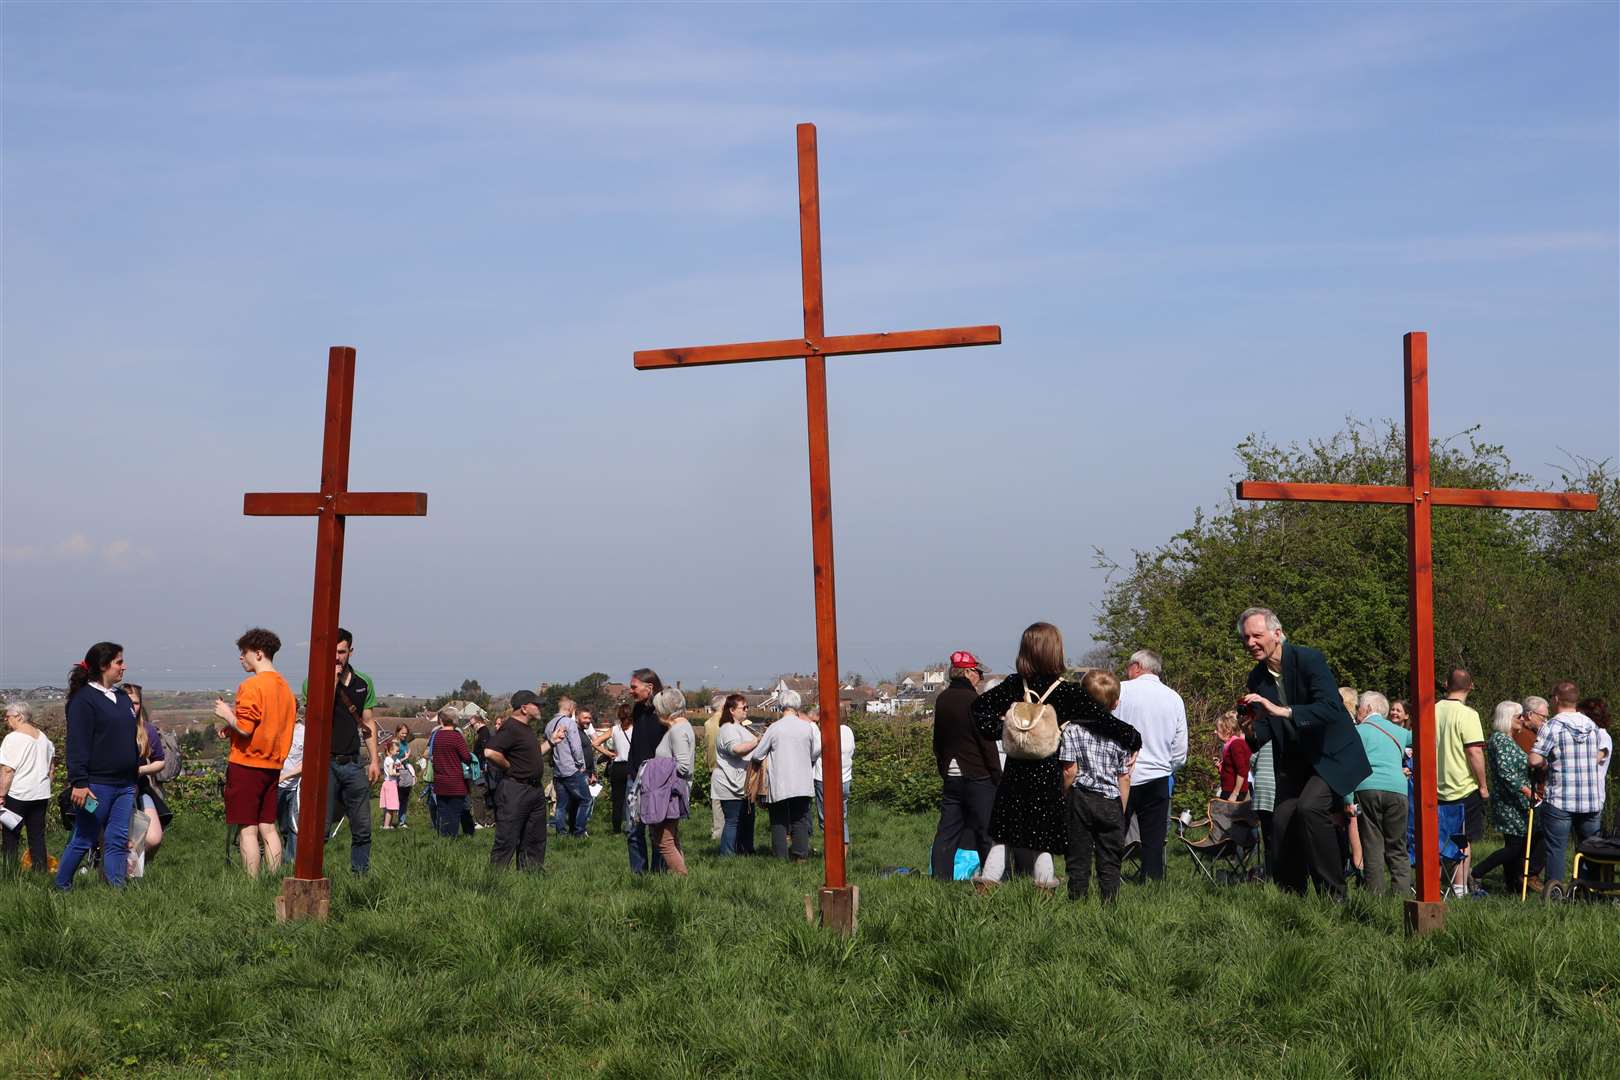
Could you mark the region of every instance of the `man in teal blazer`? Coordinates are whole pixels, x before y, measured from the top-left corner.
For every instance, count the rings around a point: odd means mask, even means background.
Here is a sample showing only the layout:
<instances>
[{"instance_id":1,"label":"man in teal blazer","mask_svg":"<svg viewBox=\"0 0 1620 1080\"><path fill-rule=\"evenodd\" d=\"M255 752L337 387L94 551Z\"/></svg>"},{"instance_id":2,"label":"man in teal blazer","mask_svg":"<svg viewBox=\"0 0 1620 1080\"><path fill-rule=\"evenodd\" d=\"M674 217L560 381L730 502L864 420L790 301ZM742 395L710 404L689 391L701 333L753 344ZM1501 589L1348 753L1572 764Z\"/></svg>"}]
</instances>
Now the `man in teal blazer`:
<instances>
[{"instance_id":1,"label":"man in teal blazer","mask_svg":"<svg viewBox=\"0 0 1620 1080\"><path fill-rule=\"evenodd\" d=\"M1251 749L1272 743L1277 792L1273 816L1278 885L1302 895L1309 879L1330 896L1343 897L1344 870L1333 816L1359 784L1371 774L1371 766L1328 664L1320 651L1287 643L1279 618L1268 608L1249 608L1238 619L1238 633L1248 653L1258 662L1248 677L1241 721Z\"/></svg>"}]
</instances>

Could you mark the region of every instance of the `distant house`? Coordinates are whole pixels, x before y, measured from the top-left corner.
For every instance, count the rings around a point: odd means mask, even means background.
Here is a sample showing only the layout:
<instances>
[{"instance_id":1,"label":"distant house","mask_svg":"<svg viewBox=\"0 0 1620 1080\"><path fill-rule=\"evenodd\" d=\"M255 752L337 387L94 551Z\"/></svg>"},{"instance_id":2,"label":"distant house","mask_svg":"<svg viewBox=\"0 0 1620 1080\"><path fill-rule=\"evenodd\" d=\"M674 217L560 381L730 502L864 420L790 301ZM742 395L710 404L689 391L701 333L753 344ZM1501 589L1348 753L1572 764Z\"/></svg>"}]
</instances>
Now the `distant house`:
<instances>
[{"instance_id":1,"label":"distant house","mask_svg":"<svg viewBox=\"0 0 1620 1080\"><path fill-rule=\"evenodd\" d=\"M948 682L946 670L941 669L925 670L907 673L900 681L899 686L900 691L931 691L944 689Z\"/></svg>"}]
</instances>

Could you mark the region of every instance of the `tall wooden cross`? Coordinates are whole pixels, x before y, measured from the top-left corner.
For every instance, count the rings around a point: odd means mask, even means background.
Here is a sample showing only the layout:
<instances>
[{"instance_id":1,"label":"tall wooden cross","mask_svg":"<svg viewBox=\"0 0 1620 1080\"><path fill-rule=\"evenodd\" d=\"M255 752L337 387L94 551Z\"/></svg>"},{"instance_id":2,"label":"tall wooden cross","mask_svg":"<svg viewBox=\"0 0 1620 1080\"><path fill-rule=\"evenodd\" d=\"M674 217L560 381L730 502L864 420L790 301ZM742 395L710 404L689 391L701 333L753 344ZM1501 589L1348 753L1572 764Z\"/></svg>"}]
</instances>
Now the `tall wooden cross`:
<instances>
[{"instance_id":1,"label":"tall wooden cross","mask_svg":"<svg viewBox=\"0 0 1620 1080\"><path fill-rule=\"evenodd\" d=\"M1438 860L1436 739L1434 722L1436 681L1433 639L1432 572L1432 514L1433 506L1584 511L1597 510L1596 495L1561 492L1552 493L1435 487L1431 486L1427 334L1413 331L1404 336L1406 465L1406 485L1394 486L1240 481L1236 493L1239 499L1367 503L1405 506L1408 520L1410 692L1418 736L1415 757L1418 810L1414 837L1418 850L1418 898L1407 902L1406 924L1409 932L1421 934L1444 927L1444 916Z\"/></svg>"},{"instance_id":2,"label":"tall wooden cross","mask_svg":"<svg viewBox=\"0 0 1620 1080\"><path fill-rule=\"evenodd\" d=\"M842 768L840 760L840 707L827 414L826 357L1001 343L1001 328L995 325L838 336L827 336L824 324L816 128L808 123L797 125L803 333L794 339L641 351L634 353L634 366L641 371L792 358L805 359L818 684L825 784L825 878L820 900L822 923L849 934L854 928L857 893L848 885L843 834Z\"/></svg>"},{"instance_id":3,"label":"tall wooden cross","mask_svg":"<svg viewBox=\"0 0 1620 1080\"><path fill-rule=\"evenodd\" d=\"M335 699L335 651L339 620L345 522L347 516L425 516L428 496L418 492L349 492L348 485L356 349L336 345L330 349L320 489L314 492L245 494L245 516L316 516L317 534L305 725L305 745L298 829L300 837L293 876L285 879L277 905L278 918L327 917L331 885L323 870L328 795L332 713Z\"/></svg>"}]
</instances>

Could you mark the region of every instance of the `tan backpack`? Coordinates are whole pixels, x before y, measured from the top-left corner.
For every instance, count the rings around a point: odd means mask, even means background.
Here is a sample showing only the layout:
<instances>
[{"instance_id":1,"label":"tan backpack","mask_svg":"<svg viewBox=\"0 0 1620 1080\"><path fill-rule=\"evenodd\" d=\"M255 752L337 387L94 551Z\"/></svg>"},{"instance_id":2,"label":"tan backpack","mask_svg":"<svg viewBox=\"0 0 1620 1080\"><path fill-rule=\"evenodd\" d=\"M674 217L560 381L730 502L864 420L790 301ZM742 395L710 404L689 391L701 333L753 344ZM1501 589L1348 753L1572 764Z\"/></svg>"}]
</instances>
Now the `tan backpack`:
<instances>
[{"instance_id":1,"label":"tan backpack","mask_svg":"<svg viewBox=\"0 0 1620 1080\"><path fill-rule=\"evenodd\" d=\"M1046 703L1047 699L1063 680L1059 676L1037 700L1026 683L1024 687L1024 699L1010 705L1003 717L1002 746L1008 758L1024 760L1044 760L1057 752L1060 738L1058 718L1054 707Z\"/></svg>"}]
</instances>

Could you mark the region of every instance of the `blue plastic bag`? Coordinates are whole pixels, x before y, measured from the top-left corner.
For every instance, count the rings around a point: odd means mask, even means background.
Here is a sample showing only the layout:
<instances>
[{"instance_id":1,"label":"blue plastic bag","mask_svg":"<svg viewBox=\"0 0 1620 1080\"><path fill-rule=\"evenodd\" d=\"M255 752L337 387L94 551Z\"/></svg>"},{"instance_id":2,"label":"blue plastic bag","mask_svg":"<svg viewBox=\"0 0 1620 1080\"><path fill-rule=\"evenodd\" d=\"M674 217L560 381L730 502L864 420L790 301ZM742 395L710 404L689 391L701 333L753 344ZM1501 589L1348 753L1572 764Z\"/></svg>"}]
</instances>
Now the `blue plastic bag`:
<instances>
[{"instance_id":1,"label":"blue plastic bag","mask_svg":"<svg viewBox=\"0 0 1620 1080\"><path fill-rule=\"evenodd\" d=\"M953 879L957 881L969 880L980 870L980 854L975 850L958 849L955 854L953 873Z\"/></svg>"}]
</instances>

